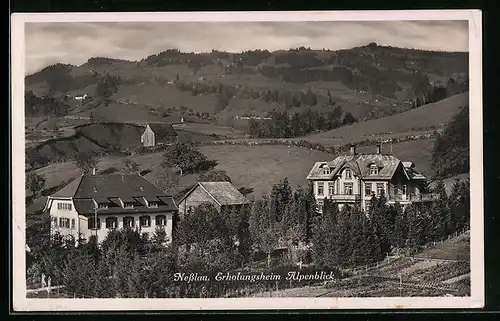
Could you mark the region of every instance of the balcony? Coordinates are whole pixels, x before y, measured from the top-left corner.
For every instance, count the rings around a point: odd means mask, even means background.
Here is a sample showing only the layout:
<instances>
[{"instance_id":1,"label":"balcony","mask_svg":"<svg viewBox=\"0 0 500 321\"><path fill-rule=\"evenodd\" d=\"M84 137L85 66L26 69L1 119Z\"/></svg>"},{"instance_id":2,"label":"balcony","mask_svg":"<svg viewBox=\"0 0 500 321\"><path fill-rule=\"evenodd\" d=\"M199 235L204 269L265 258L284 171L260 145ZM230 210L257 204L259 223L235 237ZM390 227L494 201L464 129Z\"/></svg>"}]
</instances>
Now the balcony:
<instances>
[{"instance_id":1,"label":"balcony","mask_svg":"<svg viewBox=\"0 0 500 321\"><path fill-rule=\"evenodd\" d=\"M336 201L347 202L353 202L361 200L361 195L357 194L332 194L334 195L330 195L326 196L328 199Z\"/></svg>"},{"instance_id":2,"label":"balcony","mask_svg":"<svg viewBox=\"0 0 500 321\"><path fill-rule=\"evenodd\" d=\"M439 199L439 194L431 193L427 193L425 194L419 194L417 195L413 194L405 195L399 194L395 195L391 195L389 199L389 202L424 202L433 201Z\"/></svg>"}]
</instances>

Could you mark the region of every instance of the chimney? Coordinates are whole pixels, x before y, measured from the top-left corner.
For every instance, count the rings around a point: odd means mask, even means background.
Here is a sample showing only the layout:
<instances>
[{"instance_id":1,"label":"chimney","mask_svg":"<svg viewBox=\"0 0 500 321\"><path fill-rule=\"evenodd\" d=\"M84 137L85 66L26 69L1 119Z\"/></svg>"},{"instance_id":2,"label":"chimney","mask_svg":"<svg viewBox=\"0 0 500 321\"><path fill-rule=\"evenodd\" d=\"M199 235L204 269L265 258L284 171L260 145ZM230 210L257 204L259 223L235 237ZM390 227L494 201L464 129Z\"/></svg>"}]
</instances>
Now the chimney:
<instances>
[{"instance_id":1,"label":"chimney","mask_svg":"<svg viewBox=\"0 0 500 321\"><path fill-rule=\"evenodd\" d=\"M96 168L94 168L96 167L92 168L92 175L95 176L96 174Z\"/></svg>"},{"instance_id":2,"label":"chimney","mask_svg":"<svg viewBox=\"0 0 500 321\"><path fill-rule=\"evenodd\" d=\"M355 155L356 153L356 148L354 144L351 144L350 147L350 154Z\"/></svg>"},{"instance_id":3,"label":"chimney","mask_svg":"<svg viewBox=\"0 0 500 321\"><path fill-rule=\"evenodd\" d=\"M378 144L376 148L376 152L377 154L381 154L381 144Z\"/></svg>"}]
</instances>

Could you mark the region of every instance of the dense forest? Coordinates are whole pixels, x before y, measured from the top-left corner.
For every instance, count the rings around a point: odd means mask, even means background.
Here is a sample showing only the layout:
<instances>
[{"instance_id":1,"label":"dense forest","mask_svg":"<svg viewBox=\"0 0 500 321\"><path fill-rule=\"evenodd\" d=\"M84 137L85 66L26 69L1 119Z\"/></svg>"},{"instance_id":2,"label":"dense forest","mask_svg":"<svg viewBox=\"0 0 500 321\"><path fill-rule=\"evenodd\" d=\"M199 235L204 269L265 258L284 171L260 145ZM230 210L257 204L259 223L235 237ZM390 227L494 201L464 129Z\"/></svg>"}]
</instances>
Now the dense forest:
<instances>
[{"instance_id":1,"label":"dense forest","mask_svg":"<svg viewBox=\"0 0 500 321\"><path fill-rule=\"evenodd\" d=\"M469 172L470 165L469 130L469 107L468 105L461 108L457 115L455 115L445 128L442 133L436 133L435 141L432 153L432 164L439 176L449 176Z\"/></svg>"},{"instance_id":2,"label":"dense forest","mask_svg":"<svg viewBox=\"0 0 500 321\"><path fill-rule=\"evenodd\" d=\"M69 107L65 99L59 99L52 96L48 96L38 97L31 91L25 91L25 115L30 116L63 116L67 115Z\"/></svg>"}]
</instances>

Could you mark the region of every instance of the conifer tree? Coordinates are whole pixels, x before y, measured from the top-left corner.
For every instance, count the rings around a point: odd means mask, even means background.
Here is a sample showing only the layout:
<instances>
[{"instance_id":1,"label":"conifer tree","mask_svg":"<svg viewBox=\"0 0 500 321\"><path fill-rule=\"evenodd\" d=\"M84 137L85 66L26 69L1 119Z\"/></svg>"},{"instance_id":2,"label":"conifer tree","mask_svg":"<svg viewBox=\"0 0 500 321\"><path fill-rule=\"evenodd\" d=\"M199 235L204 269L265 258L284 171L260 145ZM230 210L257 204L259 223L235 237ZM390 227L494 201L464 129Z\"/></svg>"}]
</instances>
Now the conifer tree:
<instances>
[{"instance_id":1,"label":"conifer tree","mask_svg":"<svg viewBox=\"0 0 500 321\"><path fill-rule=\"evenodd\" d=\"M350 233L349 218L351 213L351 209L349 205L345 204L342 208L338 216L338 227L336 235L336 246L338 255L339 265L344 266L348 265L352 254L352 250L351 245L349 241L350 237Z\"/></svg>"},{"instance_id":2,"label":"conifer tree","mask_svg":"<svg viewBox=\"0 0 500 321\"><path fill-rule=\"evenodd\" d=\"M365 236L364 238L365 217L361 210L356 204L351 210L349 221L349 227L350 231L349 235L350 247L352 251L350 259L350 264L353 266L364 264L366 261L368 251Z\"/></svg>"},{"instance_id":3,"label":"conifer tree","mask_svg":"<svg viewBox=\"0 0 500 321\"><path fill-rule=\"evenodd\" d=\"M317 217L314 225L313 226L312 238L313 248L313 260L319 267L326 268L332 268L338 266L337 244L336 240L337 236L337 224L338 208L337 204L325 198L325 202L322 215Z\"/></svg>"},{"instance_id":4,"label":"conifer tree","mask_svg":"<svg viewBox=\"0 0 500 321\"><path fill-rule=\"evenodd\" d=\"M408 213L408 224L409 228L408 233L408 240L409 246L415 247L424 244L425 240L425 232L424 219L421 214L419 214L413 206L410 206Z\"/></svg>"},{"instance_id":5,"label":"conifer tree","mask_svg":"<svg viewBox=\"0 0 500 321\"><path fill-rule=\"evenodd\" d=\"M402 209L401 205L398 203L396 203L394 208L395 212L395 222L393 234L393 245L399 248L404 248L406 240L408 236L408 228L407 211Z\"/></svg>"}]
</instances>

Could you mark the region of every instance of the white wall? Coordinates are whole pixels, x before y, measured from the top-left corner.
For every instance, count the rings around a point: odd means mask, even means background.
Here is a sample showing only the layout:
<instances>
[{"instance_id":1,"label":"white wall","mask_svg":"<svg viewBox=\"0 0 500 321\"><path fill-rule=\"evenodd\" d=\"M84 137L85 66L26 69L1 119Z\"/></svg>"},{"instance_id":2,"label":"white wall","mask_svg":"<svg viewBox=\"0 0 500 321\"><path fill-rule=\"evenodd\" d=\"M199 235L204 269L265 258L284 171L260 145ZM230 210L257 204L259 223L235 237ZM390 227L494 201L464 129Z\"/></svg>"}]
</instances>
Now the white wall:
<instances>
[{"instance_id":1,"label":"white wall","mask_svg":"<svg viewBox=\"0 0 500 321\"><path fill-rule=\"evenodd\" d=\"M106 228L106 218L111 217L117 218L118 224L117 228L119 229L123 228L123 217L134 217L135 228L139 229L139 233L149 233L150 238L155 231L156 227L157 227L155 219L157 215L166 215L166 221L164 226L166 233L167 238L171 241L172 240L173 218L173 212L168 212L166 213L154 213L146 214L142 213L132 214L126 214L106 215L98 214L98 218L100 219L100 229L97 230L98 241L102 242L110 231L110 229ZM88 229L88 219L93 217L88 217L80 216L82 236L87 239L92 235L95 235L95 229ZM150 223L151 223L149 227L140 227L140 223L139 218L144 215L150 215Z\"/></svg>"},{"instance_id":2,"label":"white wall","mask_svg":"<svg viewBox=\"0 0 500 321\"><path fill-rule=\"evenodd\" d=\"M49 198L49 211L51 219L51 233L59 232L62 236L71 235L77 239L78 239L78 234L80 223L79 216L74 206L74 204L71 198L61 199L53 199ZM70 220L70 228L60 227L59 225L59 218L66 218ZM64 204L71 204L71 210L63 209L58 209L58 204ZM74 229L71 225L73 219L75 223ZM54 217L57 221L57 224L53 221Z\"/></svg>"}]
</instances>

